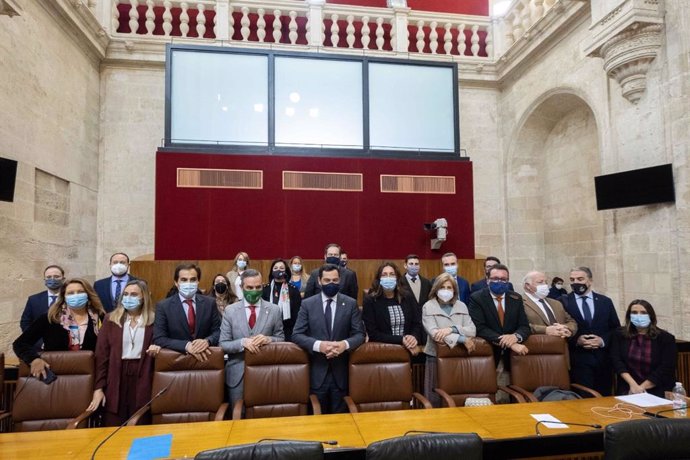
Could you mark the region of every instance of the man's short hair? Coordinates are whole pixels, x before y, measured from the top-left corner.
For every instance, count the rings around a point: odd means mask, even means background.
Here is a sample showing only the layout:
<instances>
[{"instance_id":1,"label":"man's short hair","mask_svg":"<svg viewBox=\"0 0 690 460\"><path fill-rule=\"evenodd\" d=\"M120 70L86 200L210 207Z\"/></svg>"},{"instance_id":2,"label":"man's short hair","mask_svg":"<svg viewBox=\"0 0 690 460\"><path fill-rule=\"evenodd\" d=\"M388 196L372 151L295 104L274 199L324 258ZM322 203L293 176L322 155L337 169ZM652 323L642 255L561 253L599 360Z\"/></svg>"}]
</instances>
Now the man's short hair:
<instances>
[{"instance_id":1,"label":"man's short hair","mask_svg":"<svg viewBox=\"0 0 690 460\"><path fill-rule=\"evenodd\" d=\"M130 263L130 259L128 255L126 253L122 252L116 252L111 255L109 260L112 264L113 257L117 256L118 255L122 255L126 257L128 265Z\"/></svg>"},{"instance_id":2,"label":"man's short hair","mask_svg":"<svg viewBox=\"0 0 690 460\"><path fill-rule=\"evenodd\" d=\"M441 259L448 257L455 257L457 260L457 257L455 253L453 252L447 252L441 256Z\"/></svg>"},{"instance_id":3,"label":"man's short hair","mask_svg":"<svg viewBox=\"0 0 690 460\"><path fill-rule=\"evenodd\" d=\"M414 254L408 254L405 259L405 263L406 263L411 259L420 259L418 255Z\"/></svg>"},{"instance_id":4,"label":"man's short hair","mask_svg":"<svg viewBox=\"0 0 690 460\"><path fill-rule=\"evenodd\" d=\"M340 245L336 243L330 243L326 245L324 252L324 254L327 254L329 249L332 247L333 247L337 248L339 253L342 253L342 249Z\"/></svg>"},{"instance_id":5,"label":"man's short hair","mask_svg":"<svg viewBox=\"0 0 690 460\"><path fill-rule=\"evenodd\" d=\"M490 261L494 261L498 264L502 263L501 262L497 257L493 256L490 256L486 257L484 262L486 265L486 262Z\"/></svg>"},{"instance_id":6,"label":"man's short hair","mask_svg":"<svg viewBox=\"0 0 690 460\"><path fill-rule=\"evenodd\" d=\"M581 271L586 273L588 278L591 279L593 279L593 275L591 270L589 267L583 266L579 266L581 267L577 267L571 268L570 273L574 272L575 271Z\"/></svg>"},{"instance_id":7,"label":"man's short hair","mask_svg":"<svg viewBox=\"0 0 690 460\"><path fill-rule=\"evenodd\" d=\"M259 276L260 278L262 274L258 271L254 269L245 269L240 276L241 283L239 284L244 287L244 281L246 278Z\"/></svg>"},{"instance_id":8,"label":"man's short hair","mask_svg":"<svg viewBox=\"0 0 690 460\"><path fill-rule=\"evenodd\" d=\"M487 273L487 277L489 277L491 276L491 272L495 270L502 270L507 272L510 273L508 268L506 265L500 264L496 264L489 269Z\"/></svg>"},{"instance_id":9,"label":"man's short hair","mask_svg":"<svg viewBox=\"0 0 690 460\"><path fill-rule=\"evenodd\" d=\"M178 265L175 270L174 275L174 281L177 281L179 278L179 274L181 270L195 270L197 277L197 281L201 281L201 269L197 264L193 263L186 262Z\"/></svg>"},{"instance_id":10,"label":"man's short hair","mask_svg":"<svg viewBox=\"0 0 690 460\"><path fill-rule=\"evenodd\" d=\"M64 278L65 271L61 266L55 265L48 265L44 270L44 276L47 271L48 270L52 268L58 269L61 273Z\"/></svg>"},{"instance_id":11,"label":"man's short hair","mask_svg":"<svg viewBox=\"0 0 690 460\"><path fill-rule=\"evenodd\" d=\"M319 279L321 279L324 272L337 271L339 271L339 267L333 264L323 264L319 269L318 273Z\"/></svg>"}]
</instances>

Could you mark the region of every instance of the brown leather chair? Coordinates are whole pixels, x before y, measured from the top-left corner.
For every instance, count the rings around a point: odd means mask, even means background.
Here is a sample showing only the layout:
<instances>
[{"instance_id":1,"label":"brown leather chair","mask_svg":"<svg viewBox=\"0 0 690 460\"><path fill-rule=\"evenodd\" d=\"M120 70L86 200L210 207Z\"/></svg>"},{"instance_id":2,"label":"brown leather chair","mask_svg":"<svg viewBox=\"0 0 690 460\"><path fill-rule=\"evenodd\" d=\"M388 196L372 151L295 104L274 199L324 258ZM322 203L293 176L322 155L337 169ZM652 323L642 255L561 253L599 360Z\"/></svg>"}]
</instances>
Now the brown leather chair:
<instances>
[{"instance_id":1,"label":"brown leather chair","mask_svg":"<svg viewBox=\"0 0 690 460\"><path fill-rule=\"evenodd\" d=\"M521 356L511 352L511 386L500 388L505 391L515 400L519 402L537 402L538 400L533 393L537 388L544 386L554 386L564 390L574 390L581 394L592 397L602 397L599 393L582 385L571 383L568 370L568 361L567 342L562 338L540 334L530 336L524 343L530 352L526 355Z\"/></svg>"},{"instance_id":2,"label":"brown leather chair","mask_svg":"<svg viewBox=\"0 0 690 460\"><path fill-rule=\"evenodd\" d=\"M320 405L315 395L310 395L309 355L296 344L289 342L274 342L261 347L258 353L245 352L244 389L244 398L237 401L233 409L233 419L240 419L244 407L246 418L282 417L287 416L307 415L310 402L313 408L313 413L317 415L321 414Z\"/></svg>"},{"instance_id":3,"label":"brown leather chair","mask_svg":"<svg viewBox=\"0 0 690 460\"><path fill-rule=\"evenodd\" d=\"M15 391L12 418L14 431L35 431L82 428L87 427L88 417L93 413L86 410L92 400L95 377L95 368L94 353L90 351L69 351L65 352L45 352L40 355L49 365L58 378L50 384L46 384L30 375L30 366L22 362L19 368L19 377Z\"/></svg>"},{"instance_id":4,"label":"brown leather chair","mask_svg":"<svg viewBox=\"0 0 690 460\"><path fill-rule=\"evenodd\" d=\"M140 418L150 409L153 424L180 423L223 420L228 408L228 403L224 402L225 396L225 375L223 350L218 347L210 347L211 354L205 362L198 361L191 356L163 348L156 357L154 375L152 385L152 397L167 388L164 392L149 405L145 406L136 413L127 425L136 425Z\"/></svg>"},{"instance_id":5,"label":"brown leather chair","mask_svg":"<svg viewBox=\"0 0 690 460\"><path fill-rule=\"evenodd\" d=\"M5 396L4 376L5 366L5 362L4 353L0 353L0 432L9 432L11 429L11 424L10 413L7 409L7 402Z\"/></svg>"},{"instance_id":6,"label":"brown leather chair","mask_svg":"<svg viewBox=\"0 0 690 460\"><path fill-rule=\"evenodd\" d=\"M494 403L497 390L497 383L496 368L491 345L481 338L475 338L476 348L470 355L464 346L457 346L450 348L445 344L437 346L437 387L434 391L441 396L444 407L464 406L467 397L477 397L488 398Z\"/></svg>"},{"instance_id":7,"label":"brown leather chair","mask_svg":"<svg viewBox=\"0 0 690 460\"><path fill-rule=\"evenodd\" d=\"M349 361L349 396L345 397L350 413L410 409L410 403L414 396L425 408L432 408L430 402L420 394L413 391L410 358L409 352L400 345L371 342L366 342L350 354Z\"/></svg>"}]
</instances>

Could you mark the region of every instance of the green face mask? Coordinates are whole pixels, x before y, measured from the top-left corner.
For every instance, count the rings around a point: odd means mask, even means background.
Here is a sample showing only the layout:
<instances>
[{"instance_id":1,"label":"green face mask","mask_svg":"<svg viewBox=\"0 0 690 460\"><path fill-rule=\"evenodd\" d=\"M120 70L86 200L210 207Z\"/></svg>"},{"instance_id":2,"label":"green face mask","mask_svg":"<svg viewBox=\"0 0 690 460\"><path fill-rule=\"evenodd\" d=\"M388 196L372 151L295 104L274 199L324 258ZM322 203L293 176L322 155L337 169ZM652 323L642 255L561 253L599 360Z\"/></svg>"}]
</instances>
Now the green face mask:
<instances>
[{"instance_id":1,"label":"green face mask","mask_svg":"<svg viewBox=\"0 0 690 460\"><path fill-rule=\"evenodd\" d=\"M243 290L243 294L246 301L251 304L253 305L257 303L260 299L262 294L262 290Z\"/></svg>"}]
</instances>

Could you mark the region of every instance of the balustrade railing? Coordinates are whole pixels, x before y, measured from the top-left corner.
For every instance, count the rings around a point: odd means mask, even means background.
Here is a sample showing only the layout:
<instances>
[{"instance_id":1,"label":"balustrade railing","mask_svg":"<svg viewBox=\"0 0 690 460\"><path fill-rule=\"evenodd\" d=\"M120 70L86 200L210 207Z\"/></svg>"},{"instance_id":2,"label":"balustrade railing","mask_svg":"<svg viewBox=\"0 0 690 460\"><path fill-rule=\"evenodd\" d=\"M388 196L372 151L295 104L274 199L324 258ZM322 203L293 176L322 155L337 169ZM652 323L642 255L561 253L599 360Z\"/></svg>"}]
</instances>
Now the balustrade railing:
<instances>
[{"instance_id":1,"label":"balustrade railing","mask_svg":"<svg viewBox=\"0 0 690 460\"><path fill-rule=\"evenodd\" d=\"M556 4L563 0L513 0L506 13L501 20L501 27L505 41L506 49L518 40Z\"/></svg>"}]
</instances>

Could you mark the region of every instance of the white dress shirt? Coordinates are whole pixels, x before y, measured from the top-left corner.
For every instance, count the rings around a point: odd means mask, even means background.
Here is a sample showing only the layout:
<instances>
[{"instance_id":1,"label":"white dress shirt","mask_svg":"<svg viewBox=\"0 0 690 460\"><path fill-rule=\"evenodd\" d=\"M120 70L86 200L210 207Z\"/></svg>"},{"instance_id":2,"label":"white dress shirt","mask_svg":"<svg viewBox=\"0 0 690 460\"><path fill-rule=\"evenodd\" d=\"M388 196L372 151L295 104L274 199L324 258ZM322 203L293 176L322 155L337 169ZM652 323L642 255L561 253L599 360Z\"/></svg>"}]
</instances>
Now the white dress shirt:
<instances>
[{"instance_id":1,"label":"white dress shirt","mask_svg":"<svg viewBox=\"0 0 690 460\"><path fill-rule=\"evenodd\" d=\"M140 315L137 320L136 326L133 330L131 326L132 318L128 316L123 325L122 344L122 360L133 359L140 359L142 355L145 329L142 316Z\"/></svg>"}]
</instances>

